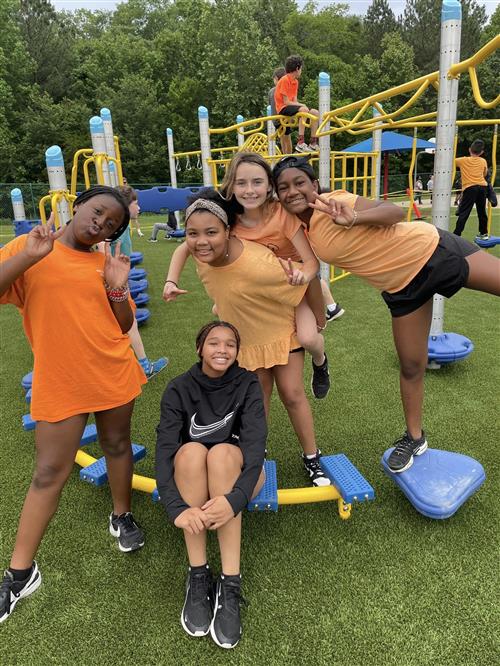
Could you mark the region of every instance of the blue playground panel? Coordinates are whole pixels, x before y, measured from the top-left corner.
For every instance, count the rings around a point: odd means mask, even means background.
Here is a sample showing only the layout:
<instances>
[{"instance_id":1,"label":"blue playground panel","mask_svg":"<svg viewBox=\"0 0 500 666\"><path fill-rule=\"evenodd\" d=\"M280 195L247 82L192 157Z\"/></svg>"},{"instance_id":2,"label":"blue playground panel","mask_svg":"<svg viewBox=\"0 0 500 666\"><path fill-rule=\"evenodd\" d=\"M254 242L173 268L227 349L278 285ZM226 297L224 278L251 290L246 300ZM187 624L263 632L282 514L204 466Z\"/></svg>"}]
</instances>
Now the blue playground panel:
<instances>
[{"instance_id":1,"label":"blue playground panel","mask_svg":"<svg viewBox=\"0 0 500 666\"><path fill-rule=\"evenodd\" d=\"M372 487L359 471L343 453L329 456L322 456L320 459L320 465L326 475L339 492L346 504L350 504L354 501L361 502L367 500L373 500L375 496L374 490Z\"/></svg>"},{"instance_id":2,"label":"blue playground panel","mask_svg":"<svg viewBox=\"0 0 500 666\"><path fill-rule=\"evenodd\" d=\"M482 485L486 477L482 465L471 457L458 453L434 449L429 449L419 456L415 456L412 466L404 472L395 474L388 469L387 460L394 448L390 448L384 452L381 462L385 473L398 485L415 509L428 518L443 519L452 516L465 501Z\"/></svg>"},{"instance_id":3,"label":"blue playground panel","mask_svg":"<svg viewBox=\"0 0 500 666\"><path fill-rule=\"evenodd\" d=\"M132 296L135 304L139 307L145 305L149 302L149 296L146 292L141 292L134 296L135 295Z\"/></svg>"},{"instance_id":4,"label":"blue playground panel","mask_svg":"<svg viewBox=\"0 0 500 666\"><path fill-rule=\"evenodd\" d=\"M128 283L129 285L130 292L133 298L140 293L147 291L148 287L148 281L144 279L135 281L129 279Z\"/></svg>"},{"instance_id":5,"label":"blue playground panel","mask_svg":"<svg viewBox=\"0 0 500 666\"><path fill-rule=\"evenodd\" d=\"M85 428L82 436L80 441L80 445L83 446L97 441L97 430L95 424L88 424ZM23 429L27 431L34 430L37 422L33 420L30 414L26 414L28 415L23 415L22 420Z\"/></svg>"},{"instance_id":6,"label":"blue playground panel","mask_svg":"<svg viewBox=\"0 0 500 666\"><path fill-rule=\"evenodd\" d=\"M41 224L41 220L18 220L13 222L14 232L16 237L25 234L29 233L35 226Z\"/></svg>"},{"instance_id":7,"label":"blue playground panel","mask_svg":"<svg viewBox=\"0 0 500 666\"><path fill-rule=\"evenodd\" d=\"M145 269L141 268L132 268L129 273L129 280L138 281L143 279L146 278L147 273Z\"/></svg>"},{"instance_id":8,"label":"blue playground panel","mask_svg":"<svg viewBox=\"0 0 500 666\"><path fill-rule=\"evenodd\" d=\"M80 470L80 479L88 482L96 486L104 485L108 480L105 457L102 457L86 467ZM136 462L142 459L146 456L146 447L133 443L132 445L133 460Z\"/></svg>"},{"instance_id":9,"label":"blue playground panel","mask_svg":"<svg viewBox=\"0 0 500 666\"><path fill-rule=\"evenodd\" d=\"M480 239L476 237L474 241L479 247L484 248L490 248L500 244L500 237L496 236L492 236L490 235L488 239Z\"/></svg>"},{"instance_id":10,"label":"blue playground panel","mask_svg":"<svg viewBox=\"0 0 500 666\"><path fill-rule=\"evenodd\" d=\"M130 256L130 262L132 267L136 266L138 264L142 263L143 259L143 254L140 252L132 252Z\"/></svg>"},{"instance_id":11,"label":"blue playground panel","mask_svg":"<svg viewBox=\"0 0 500 666\"><path fill-rule=\"evenodd\" d=\"M180 210L184 210L187 206L187 201L189 197L198 191L201 187L174 188L169 186L157 187L145 190L137 190L138 200L142 212L150 212L159 213L167 210L171 212Z\"/></svg>"},{"instance_id":12,"label":"blue playground panel","mask_svg":"<svg viewBox=\"0 0 500 666\"><path fill-rule=\"evenodd\" d=\"M146 308L139 308L136 310L135 317L137 322L139 326L146 322L150 317L151 315L150 311Z\"/></svg>"},{"instance_id":13,"label":"blue playground panel","mask_svg":"<svg viewBox=\"0 0 500 666\"><path fill-rule=\"evenodd\" d=\"M465 358L474 350L474 344L467 337L454 333L444 333L437 336L429 336L428 345L428 357L429 361L435 361L443 364L448 363Z\"/></svg>"},{"instance_id":14,"label":"blue playground panel","mask_svg":"<svg viewBox=\"0 0 500 666\"><path fill-rule=\"evenodd\" d=\"M257 496L248 503L247 508L250 511L270 511L277 512L278 508L278 500L277 473L276 462L271 460L265 460L264 465L264 469L266 477L264 484Z\"/></svg>"},{"instance_id":15,"label":"blue playground panel","mask_svg":"<svg viewBox=\"0 0 500 666\"><path fill-rule=\"evenodd\" d=\"M23 389L26 390L30 389L32 385L33 372L31 371L22 378L21 384Z\"/></svg>"}]
</instances>

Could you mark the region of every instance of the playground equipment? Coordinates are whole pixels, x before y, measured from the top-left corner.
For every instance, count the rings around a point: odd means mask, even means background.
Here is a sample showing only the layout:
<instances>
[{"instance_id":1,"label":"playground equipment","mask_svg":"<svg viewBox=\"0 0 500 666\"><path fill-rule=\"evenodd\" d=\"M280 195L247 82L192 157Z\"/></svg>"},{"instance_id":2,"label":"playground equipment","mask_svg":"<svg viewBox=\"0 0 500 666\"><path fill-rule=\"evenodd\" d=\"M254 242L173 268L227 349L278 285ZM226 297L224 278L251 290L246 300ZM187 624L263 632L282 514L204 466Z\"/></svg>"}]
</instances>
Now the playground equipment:
<instances>
[{"instance_id":1,"label":"playground equipment","mask_svg":"<svg viewBox=\"0 0 500 666\"><path fill-rule=\"evenodd\" d=\"M395 474L389 470L387 462L393 449L389 448L382 457L382 466L385 472L400 488L413 506L422 514L427 517L437 519L443 519L451 517L470 496L478 490L486 478L484 470L479 462L468 456L452 452L434 449L428 449L422 455L415 457L412 466L404 472Z\"/></svg>"},{"instance_id":2,"label":"playground equipment","mask_svg":"<svg viewBox=\"0 0 500 666\"><path fill-rule=\"evenodd\" d=\"M14 216L13 224L14 226L14 232L16 237L23 234L29 233L33 227L40 223L40 220L27 220L26 217L23 198L21 190L19 188L15 188L10 191L11 200Z\"/></svg>"},{"instance_id":3,"label":"playground equipment","mask_svg":"<svg viewBox=\"0 0 500 666\"><path fill-rule=\"evenodd\" d=\"M132 252L130 256L130 261L131 267L134 267L143 262L143 254L140 252Z\"/></svg>"}]
</instances>

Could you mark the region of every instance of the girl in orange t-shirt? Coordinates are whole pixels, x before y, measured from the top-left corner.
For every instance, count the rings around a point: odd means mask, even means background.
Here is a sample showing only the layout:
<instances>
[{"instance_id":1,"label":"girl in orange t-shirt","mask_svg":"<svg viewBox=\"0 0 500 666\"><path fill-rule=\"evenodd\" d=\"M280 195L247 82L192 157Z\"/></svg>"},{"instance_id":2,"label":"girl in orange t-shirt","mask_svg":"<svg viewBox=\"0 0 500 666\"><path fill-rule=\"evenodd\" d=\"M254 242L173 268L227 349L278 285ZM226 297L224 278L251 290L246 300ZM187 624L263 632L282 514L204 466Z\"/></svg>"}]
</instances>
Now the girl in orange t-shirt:
<instances>
[{"instance_id":1,"label":"girl in orange t-shirt","mask_svg":"<svg viewBox=\"0 0 500 666\"><path fill-rule=\"evenodd\" d=\"M9 617L18 600L34 592L41 584L41 576L34 558L47 527L58 506L61 492L73 468L74 460L90 412L94 412L100 443L105 455L114 509L109 518L110 533L117 538L120 550L127 552L143 547L145 536L131 514L131 485L133 466L130 438L130 425L134 401L146 379L132 352L126 332L131 328L134 314L129 301L128 282L129 258L118 252L113 258L107 245L105 255L91 250L99 241L116 239L130 223L128 207L122 196L111 187L97 186L82 193L74 202L74 216L71 222L57 231L52 231L52 217L47 225L38 225L27 235L16 238L0 250L0 303L16 304L22 314L24 328L32 348L34 359L31 413L36 422L36 460L34 474L23 506L11 562L0 587L0 623Z\"/></svg>"},{"instance_id":2,"label":"girl in orange t-shirt","mask_svg":"<svg viewBox=\"0 0 500 666\"><path fill-rule=\"evenodd\" d=\"M314 396L319 399L325 398L330 388L328 365L323 336L317 331L326 325L324 302L320 283L317 277L319 265L299 221L287 213L274 198L271 170L268 163L258 154L241 152L234 157L228 167L221 189L222 198L228 200L236 218L230 219L231 233L241 239L254 241L267 247L278 257L292 285L309 285L306 295L295 309L298 342L311 355L313 372L312 389ZM176 250L172 258L164 290L164 299L169 301L184 292L177 287L181 271L189 254L187 247L183 245ZM298 267L289 261L304 262Z\"/></svg>"},{"instance_id":3,"label":"girl in orange t-shirt","mask_svg":"<svg viewBox=\"0 0 500 666\"><path fill-rule=\"evenodd\" d=\"M400 387L407 432L395 442L395 447L387 462L392 472L403 472L411 466L414 455L420 455L428 448L422 425L422 410L424 386L424 375L428 357L428 339L432 316L433 294L438 293L448 298L464 287L500 296L500 261L467 241L427 223L401 223L404 214L402 209L388 202L376 202L341 191L318 196L319 185L312 168L305 158L283 158L274 166L273 175L279 199L288 211L298 216L307 227L311 244L319 258L352 272L380 290L391 312L394 340L400 363Z\"/></svg>"}]
</instances>

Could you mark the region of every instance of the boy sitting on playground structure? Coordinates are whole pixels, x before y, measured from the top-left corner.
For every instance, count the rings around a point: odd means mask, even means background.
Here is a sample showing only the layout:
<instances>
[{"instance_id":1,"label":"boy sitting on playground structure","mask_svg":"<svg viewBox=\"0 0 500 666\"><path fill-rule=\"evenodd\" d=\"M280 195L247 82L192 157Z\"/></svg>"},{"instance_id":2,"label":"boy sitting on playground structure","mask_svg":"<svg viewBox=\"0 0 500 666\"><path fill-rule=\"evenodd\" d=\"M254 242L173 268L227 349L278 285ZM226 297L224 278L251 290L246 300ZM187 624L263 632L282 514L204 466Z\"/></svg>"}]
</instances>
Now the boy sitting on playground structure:
<instances>
[{"instance_id":1,"label":"boy sitting on playground structure","mask_svg":"<svg viewBox=\"0 0 500 666\"><path fill-rule=\"evenodd\" d=\"M292 116L302 112L309 113L317 117L315 121L311 120L310 131L310 145L305 144L305 124L303 118L299 118L298 129L298 141L295 147L296 152L307 152L319 150L318 140L316 136L316 131L318 126L319 114L318 110L309 108L298 100L298 80L301 75L304 61L302 57L295 55L287 57L285 64L286 74L278 81L275 91L275 104L277 113L286 116Z\"/></svg>"},{"instance_id":2,"label":"boy sitting on playground structure","mask_svg":"<svg viewBox=\"0 0 500 666\"><path fill-rule=\"evenodd\" d=\"M488 217L486 211L487 185L486 177L487 171L487 161L481 156L484 151L484 141L476 138L469 147L469 157L460 157L455 160L456 166L460 169L462 185L462 195L458 212L458 216L455 229L453 233L460 237L475 203L479 224L479 238L484 239L488 238Z\"/></svg>"}]
</instances>

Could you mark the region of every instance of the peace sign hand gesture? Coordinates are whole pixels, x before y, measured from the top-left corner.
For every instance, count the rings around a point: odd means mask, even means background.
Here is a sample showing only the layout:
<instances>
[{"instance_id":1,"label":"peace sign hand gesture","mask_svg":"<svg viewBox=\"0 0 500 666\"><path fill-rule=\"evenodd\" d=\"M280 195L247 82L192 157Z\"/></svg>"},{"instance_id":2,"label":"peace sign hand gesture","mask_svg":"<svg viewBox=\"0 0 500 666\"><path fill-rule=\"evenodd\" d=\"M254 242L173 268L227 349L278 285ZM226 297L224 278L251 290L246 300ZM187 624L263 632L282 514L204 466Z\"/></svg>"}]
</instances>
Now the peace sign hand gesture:
<instances>
[{"instance_id":1,"label":"peace sign hand gesture","mask_svg":"<svg viewBox=\"0 0 500 666\"><path fill-rule=\"evenodd\" d=\"M54 241L62 235L65 230L65 226L61 226L57 231L53 231L52 227L54 220L54 215L52 212L46 224L36 226L28 233L24 251L29 258L36 261L40 260L49 254L53 249Z\"/></svg>"},{"instance_id":2,"label":"peace sign hand gesture","mask_svg":"<svg viewBox=\"0 0 500 666\"><path fill-rule=\"evenodd\" d=\"M306 284L306 278L303 272L299 269L294 267L291 259L289 258L285 261L284 259L277 257L286 275L289 284L295 286Z\"/></svg>"},{"instance_id":3,"label":"peace sign hand gesture","mask_svg":"<svg viewBox=\"0 0 500 666\"><path fill-rule=\"evenodd\" d=\"M309 203L310 207L330 215L335 224L346 227L352 227L355 218L354 209L349 206L344 202L331 199L327 199L315 193L315 203Z\"/></svg>"},{"instance_id":4,"label":"peace sign hand gesture","mask_svg":"<svg viewBox=\"0 0 500 666\"><path fill-rule=\"evenodd\" d=\"M121 287L127 283L130 266L130 258L124 254L120 254L120 250L121 242L117 242L115 249L115 256L112 255L109 242L105 242L105 261L103 275L105 282L113 289Z\"/></svg>"}]
</instances>

